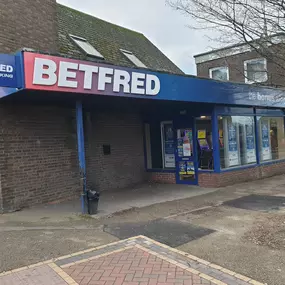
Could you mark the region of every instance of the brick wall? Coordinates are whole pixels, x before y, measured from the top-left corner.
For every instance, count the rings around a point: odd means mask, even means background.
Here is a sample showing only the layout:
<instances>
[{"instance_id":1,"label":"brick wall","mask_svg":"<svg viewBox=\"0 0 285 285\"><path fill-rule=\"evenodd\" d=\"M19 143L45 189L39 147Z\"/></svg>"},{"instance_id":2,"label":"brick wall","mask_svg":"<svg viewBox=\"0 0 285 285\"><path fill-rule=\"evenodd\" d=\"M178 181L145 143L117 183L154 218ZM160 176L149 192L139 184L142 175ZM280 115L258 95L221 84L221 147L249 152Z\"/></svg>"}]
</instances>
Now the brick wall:
<instances>
[{"instance_id":1,"label":"brick wall","mask_svg":"<svg viewBox=\"0 0 285 285\"><path fill-rule=\"evenodd\" d=\"M146 177L144 162L143 135L143 129L141 117L137 114L119 113L103 113L93 112L86 116L86 135L85 133L86 147L87 181L90 187L97 189L100 191L117 188L123 188L145 181ZM103 144L111 146L111 155L103 155Z\"/></svg>"},{"instance_id":2,"label":"brick wall","mask_svg":"<svg viewBox=\"0 0 285 285\"><path fill-rule=\"evenodd\" d=\"M257 58L261 58L263 57L254 51L230 56L225 58L221 58L197 64L197 75L200 77L209 78L209 69L217 67L226 66L229 68L229 80L235 82L245 82L244 71L244 61ZM274 86L284 86L285 69L279 67L273 62L268 59L267 62L268 76L268 80L266 84Z\"/></svg>"},{"instance_id":3,"label":"brick wall","mask_svg":"<svg viewBox=\"0 0 285 285\"><path fill-rule=\"evenodd\" d=\"M175 173L156 172L155 172L149 172L148 175L149 178L148 178L150 182L156 183L169 184L176 184L176 178Z\"/></svg>"},{"instance_id":4,"label":"brick wall","mask_svg":"<svg viewBox=\"0 0 285 285\"><path fill-rule=\"evenodd\" d=\"M234 171L224 172L220 173L208 172L199 173L198 178L199 180L198 185L207 188L212 187L214 188L227 186L249 181L252 181L273 176L276 175L285 174L285 162L278 162L270 164L254 167L253 168L241 169ZM166 184L176 184L176 180L175 173L153 172L148 173L148 175L150 182Z\"/></svg>"},{"instance_id":5,"label":"brick wall","mask_svg":"<svg viewBox=\"0 0 285 285\"><path fill-rule=\"evenodd\" d=\"M276 163L265 165L258 166L256 167L227 172L217 173L199 173L199 186L204 187L221 187L235 184L264 178L269 177L276 175L285 174L285 162L276 162Z\"/></svg>"},{"instance_id":6,"label":"brick wall","mask_svg":"<svg viewBox=\"0 0 285 285\"><path fill-rule=\"evenodd\" d=\"M14 105L0 104L0 128L1 132L0 141L0 161L1 187L3 202L2 211L11 211L36 204L60 200L64 200L79 195L81 190L77 159L76 142L76 131L74 121L74 111L70 109L42 106Z\"/></svg>"},{"instance_id":7,"label":"brick wall","mask_svg":"<svg viewBox=\"0 0 285 285\"><path fill-rule=\"evenodd\" d=\"M56 4L56 0L12 0L4 1L0 1L0 25L1 29L0 38L0 53L13 53L19 49L25 47L43 51L55 52L57 49L57 27Z\"/></svg>"}]
</instances>

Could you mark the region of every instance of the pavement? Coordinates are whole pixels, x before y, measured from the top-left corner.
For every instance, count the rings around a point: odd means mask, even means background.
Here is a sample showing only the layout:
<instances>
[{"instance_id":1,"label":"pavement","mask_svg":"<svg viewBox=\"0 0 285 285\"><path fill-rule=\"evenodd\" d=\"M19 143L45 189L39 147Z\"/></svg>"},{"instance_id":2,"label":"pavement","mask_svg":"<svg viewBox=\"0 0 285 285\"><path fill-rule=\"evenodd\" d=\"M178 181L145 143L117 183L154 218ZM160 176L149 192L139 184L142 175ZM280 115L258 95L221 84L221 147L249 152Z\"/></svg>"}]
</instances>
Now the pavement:
<instances>
[{"instance_id":1,"label":"pavement","mask_svg":"<svg viewBox=\"0 0 285 285\"><path fill-rule=\"evenodd\" d=\"M67 284L72 285L169 285L204 285L261 285L263 284L251 278L234 272L222 267L181 251L169 247L143 236L138 236L96 248L90 249L66 256L0 274L0 284L5 285L63 285Z\"/></svg>"},{"instance_id":2,"label":"pavement","mask_svg":"<svg viewBox=\"0 0 285 285\"><path fill-rule=\"evenodd\" d=\"M250 182L212 190L208 192L194 188L195 196L172 200L171 193L176 191L175 184L172 189L169 185L164 199L156 200L151 204L133 207L133 203L125 203L132 206L125 210L92 218L68 212L46 211L43 206L43 211L30 209L15 213L0 216L0 272L12 270L40 262L45 272L49 272L56 260L62 256L89 250L94 253L103 246L137 235L147 236L153 240L162 242L161 250L158 254L163 256L165 246L172 248L171 252L179 251L179 259L182 260L182 252L223 268L269 285L285 285L285 208L282 202L285 196L285 175L257 181ZM40 279L38 271L25 271L34 267L17 274L18 281L24 278L27 285L28 276L36 275ZM57 264L55 268L63 270L62 265ZM162 189L164 186L156 186L152 189ZM54 282L63 282L56 276ZM29 284L41 284L39 280ZM146 244L135 244L146 248ZM161 225L164 226L164 231L160 232ZM68 275L72 277L72 273L63 271ZM235 285L228 280L226 284ZM5 278L12 278L9 273ZM201 282L210 281L204 278ZM204 272L208 277L212 274ZM186 189L191 192L191 187ZM2 278L0 285L4 282Z\"/></svg>"},{"instance_id":3,"label":"pavement","mask_svg":"<svg viewBox=\"0 0 285 285\"><path fill-rule=\"evenodd\" d=\"M93 218L100 218L112 215L116 213L137 208L146 207L155 204L160 204L166 202L185 199L210 193L217 191L217 188L204 188L196 186L185 185L141 184L130 188L107 191L101 193L99 206L97 215ZM44 205L40 205L20 211L3 215L0 220L0 224L7 222L30 223L41 222L44 220L49 220L49 222L61 222L80 219L81 209L81 202L79 198L74 200L57 203L52 203Z\"/></svg>"}]
</instances>

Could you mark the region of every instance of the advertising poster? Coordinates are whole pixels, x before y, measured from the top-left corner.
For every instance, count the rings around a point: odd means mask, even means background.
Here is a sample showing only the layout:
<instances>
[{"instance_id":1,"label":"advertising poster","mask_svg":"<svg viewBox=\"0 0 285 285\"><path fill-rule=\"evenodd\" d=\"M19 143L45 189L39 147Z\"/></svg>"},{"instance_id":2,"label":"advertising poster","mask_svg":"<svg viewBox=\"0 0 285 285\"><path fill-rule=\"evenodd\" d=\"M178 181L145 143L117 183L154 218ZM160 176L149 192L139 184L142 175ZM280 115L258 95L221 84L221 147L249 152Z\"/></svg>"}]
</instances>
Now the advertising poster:
<instances>
[{"instance_id":1,"label":"advertising poster","mask_svg":"<svg viewBox=\"0 0 285 285\"><path fill-rule=\"evenodd\" d=\"M264 121L261 123L262 141L262 156L263 160L269 160L271 159L270 142L270 137L268 121Z\"/></svg>"},{"instance_id":2,"label":"advertising poster","mask_svg":"<svg viewBox=\"0 0 285 285\"><path fill-rule=\"evenodd\" d=\"M254 135L254 131L253 124L249 124L245 126L246 130L246 153L247 163L251 163L256 162L255 144Z\"/></svg>"},{"instance_id":3,"label":"advertising poster","mask_svg":"<svg viewBox=\"0 0 285 285\"><path fill-rule=\"evenodd\" d=\"M187 166L185 162L184 161L180 161L182 162L179 162L179 174L182 175L186 175L187 173Z\"/></svg>"},{"instance_id":4,"label":"advertising poster","mask_svg":"<svg viewBox=\"0 0 285 285\"><path fill-rule=\"evenodd\" d=\"M183 139L183 156L188 157L192 155L191 147L192 137L192 131L190 130L185 130L185 133Z\"/></svg>"},{"instance_id":5,"label":"advertising poster","mask_svg":"<svg viewBox=\"0 0 285 285\"><path fill-rule=\"evenodd\" d=\"M194 163L190 161L189 160L186 164L187 172L188 175L194 175L195 173Z\"/></svg>"},{"instance_id":6,"label":"advertising poster","mask_svg":"<svg viewBox=\"0 0 285 285\"><path fill-rule=\"evenodd\" d=\"M206 137L206 130L198 130L198 139L205 139Z\"/></svg>"},{"instance_id":7,"label":"advertising poster","mask_svg":"<svg viewBox=\"0 0 285 285\"><path fill-rule=\"evenodd\" d=\"M175 151L174 138L174 134L173 125L170 123L164 125L164 156L165 168L174 168L175 166Z\"/></svg>"},{"instance_id":8,"label":"advertising poster","mask_svg":"<svg viewBox=\"0 0 285 285\"><path fill-rule=\"evenodd\" d=\"M229 158L229 166L232 166L239 165L238 144L237 146L237 133L236 128L231 121L230 123L229 121L228 128L228 136Z\"/></svg>"},{"instance_id":9,"label":"advertising poster","mask_svg":"<svg viewBox=\"0 0 285 285\"><path fill-rule=\"evenodd\" d=\"M179 157L183 157L183 139L182 138L178 138L177 141L178 155Z\"/></svg>"}]
</instances>

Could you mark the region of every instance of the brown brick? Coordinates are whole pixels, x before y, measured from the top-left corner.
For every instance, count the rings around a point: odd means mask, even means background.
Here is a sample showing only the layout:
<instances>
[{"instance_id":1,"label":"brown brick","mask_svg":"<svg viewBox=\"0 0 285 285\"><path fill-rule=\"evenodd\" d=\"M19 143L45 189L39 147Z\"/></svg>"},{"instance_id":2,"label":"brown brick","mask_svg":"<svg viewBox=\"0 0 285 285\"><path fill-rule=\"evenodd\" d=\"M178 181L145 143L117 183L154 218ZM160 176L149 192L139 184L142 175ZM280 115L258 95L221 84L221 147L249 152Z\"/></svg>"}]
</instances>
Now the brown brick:
<instances>
[{"instance_id":1,"label":"brown brick","mask_svg":"<svg viewBox=\"0 0 285 285\"><path fill-rule=\"evenodd\" d=\"M64 200L78 196L81 190L77 156L76 141L76 129L72 125L74 122L74 110L66 108L61 108L53 106L37 106L0 104L0 128L1 132L0 149L2 153L0 157L1 182L2 186L1 190L3 198L2 204L2 210L11 211L36 204Z\"/></svg>"},{"instance_id":2,"label":"brown brick","mask_svg":"<svg viewBox=\"0 0 285 285\"><path fill-rule=\"evenodd\" d=\"M229 80L235 82L245 82L244 69L244 61L263 57L255 51L250 51L252 52L247 52L234 55L226 57L222 57L218 59L212 60L197 64L197 76L202 77L209 78L209 69L217 67L226 66L229 68ZM280 62L279 58L273 59L272 57L267 60L268 80L265 84L270 86L283 87L284 85L284 76L285 74L284 67L280 67L273 62ZM277 45L273 48L276 49L277 56L280 52L280 50L284 50L284 46Z\"/></svg>"},{"instance_id":3,"label":"brown brick","mask_svg":"<svg viewBox=\"0 0 285 285\"><path fill-rule=\"evenodd\" d=\"M146 175L144 163L143 133L142 120L139 114L127 113L113 113L109 112L103 113L94 112L86 116L85 132L86 150L87 177L88 185L92 188L98 189L102 191L119 188L123 188L138 184L146 180ZM111 151L111 155L103 155L103 144L110 145Z\"/></svg>"},{"instance_id":4,"label":"brown brick","mask_svg":"<svg viewBox=\"0 0 285 285\"><path fill-rule=\"evenodd\" d=\"M50 52L57 52L57 25L56 4L56 0L10 0L8 1L0 1L0 9L1 13L0 20L1 31L0 36L0 53L13 53L24 47L31 48L38 50Z\"/></svg>"}]
</instances>

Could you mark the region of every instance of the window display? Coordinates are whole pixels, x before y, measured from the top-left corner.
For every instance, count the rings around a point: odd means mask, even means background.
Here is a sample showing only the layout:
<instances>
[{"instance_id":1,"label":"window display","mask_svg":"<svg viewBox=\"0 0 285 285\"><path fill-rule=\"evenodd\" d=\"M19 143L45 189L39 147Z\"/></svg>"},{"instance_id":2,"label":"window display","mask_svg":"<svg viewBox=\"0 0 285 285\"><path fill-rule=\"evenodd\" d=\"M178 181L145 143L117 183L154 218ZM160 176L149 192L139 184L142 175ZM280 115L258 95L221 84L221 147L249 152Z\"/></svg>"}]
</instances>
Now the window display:
<instances>
[{"instance_id":1,"label":"window display","mask_svg":"<svg viewBox=\"0 0 285 285\"><path fill-rule=\"evenodd\" d=\"M267 161L281 159L285 159L285 145L284 122L284 117L258 117L259 133L260 157L260 161Z\"/></svg>"},{"instance_id":2,"label":"window display","mask_svg":"<svg viewBox=\"0 0 285 285\"><path fill-rule=\"evenodd\" d=\"M194 164L193 157L193 134L192 129L178 129L177 132L177 148L178 158L179 176L179 180L182 181L195 181L196 177Z\"/></svg>"},{"instance_id":3,"label":"window display","mask_svg":"<svg viewBox=\"0 0 285 285\"><path fill-rule=\"evenodd\" d=\"M162 122L161 124L161 128L162 140L163 152L162 150L164 168L175 168L175 147L174 136L173 123L171 122Z\"/></svg>"},{"instance_id":4,"label":"window display","mask_svg":"<svg viewBox=\"0 0 285 285\"><path fill-rule=\"evenodd\" d=\"M254 118L253 116L227 116L219 118L219 136L220 146L221 168L227 168L256 163L255 131Z\"/></svg>"},{"instance_id":5,"label":"window display","mask_svg":"<svg viewBox=\"0 0 285 285\"><path fill-rule=\"evenodd\" d=\"M197 140L198 165L199 169L212 170L213 170L213 153L212 144L213 146L212 139L212 124L211 117L209 116L203 116L196 118Z\"/></svg>"}]
</instances>

